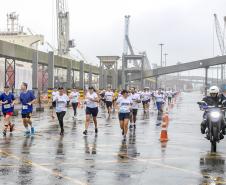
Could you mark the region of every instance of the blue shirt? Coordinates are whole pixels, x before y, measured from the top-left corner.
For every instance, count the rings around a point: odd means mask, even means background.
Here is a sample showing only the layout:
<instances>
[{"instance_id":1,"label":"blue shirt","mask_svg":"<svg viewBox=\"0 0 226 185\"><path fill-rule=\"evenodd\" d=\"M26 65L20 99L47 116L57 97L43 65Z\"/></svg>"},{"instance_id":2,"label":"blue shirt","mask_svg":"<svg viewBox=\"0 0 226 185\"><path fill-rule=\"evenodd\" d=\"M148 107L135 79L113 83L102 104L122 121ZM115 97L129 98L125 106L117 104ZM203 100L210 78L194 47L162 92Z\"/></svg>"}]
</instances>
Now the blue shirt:
<instances>
[{"instance_id":1,"label":"blue shirt","mask_svg":"<svg viewBox=\"0 0 226 185\"><path fill-rule=\"evenodd\" d=\"M33 111L33 107L32 105L28 105L28 103L29 103L35 99L35 97L33 93L31 92L33 91L27 91L25 92L21 92L20 97L20 101L22 105L22 109L21 113L23 114L27 114L32 112Z\"/></svg>"},{"instance_id":2,"label":"blue shirt","mask_svg":"<svg viewBox=\"0 0 226 185\"><path fill-rule=\"evenodd\" d=\"M11 104L15 99L14 95L12 94L14 93L10 93L7 95L6 93L2 93L0 96L0 101L4 102L7 101L7 102L6 104L2 104L2 112L4 113L13 112L14 110L14 106L11 105Z\"/></svg>"}]
</instances>

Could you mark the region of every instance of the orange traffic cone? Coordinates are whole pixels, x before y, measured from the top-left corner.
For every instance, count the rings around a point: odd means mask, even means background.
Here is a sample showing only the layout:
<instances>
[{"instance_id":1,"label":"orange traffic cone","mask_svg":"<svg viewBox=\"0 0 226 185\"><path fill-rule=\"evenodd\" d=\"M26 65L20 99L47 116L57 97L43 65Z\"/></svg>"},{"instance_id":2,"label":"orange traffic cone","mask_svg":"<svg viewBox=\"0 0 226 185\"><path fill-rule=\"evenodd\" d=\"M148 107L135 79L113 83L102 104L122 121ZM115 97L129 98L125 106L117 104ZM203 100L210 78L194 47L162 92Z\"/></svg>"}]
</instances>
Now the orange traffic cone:
<instances>
[{"instance_id":1,"label":"orange traffic cone","mask_svg":"<svg viewBox=\"0 0 226 185\"><path fill-rule=\"evenodd\" d=\"M165 122L162 123L162 128L160 136L160 142L164 142L168 141L167 127L167 123Z\"/></svg>"},{"instance_id":2,"label":"orange traffic cone","mask_svg":"<svg viewBox=\"0 0 226 185\"><path fill-rule=\"evenodd\" d=\"M168 127L169 121L169 117L168 112L164 112L166 113L163 115L162 121L165 122L167 127Z\"/></svg>"}]
</instances>

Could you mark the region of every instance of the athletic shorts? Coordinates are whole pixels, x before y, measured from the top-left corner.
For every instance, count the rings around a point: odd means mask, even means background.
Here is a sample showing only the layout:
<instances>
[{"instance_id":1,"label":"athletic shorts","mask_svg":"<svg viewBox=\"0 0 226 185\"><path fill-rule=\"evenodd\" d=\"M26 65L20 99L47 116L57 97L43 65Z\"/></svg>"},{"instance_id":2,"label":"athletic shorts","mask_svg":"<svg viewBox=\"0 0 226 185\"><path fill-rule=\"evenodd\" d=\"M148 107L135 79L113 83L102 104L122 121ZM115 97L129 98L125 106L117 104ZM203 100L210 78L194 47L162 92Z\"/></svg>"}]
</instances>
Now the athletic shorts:
<instances>
[{"instance_id":1,"label":"athletic shorts","mask_svg":"<svg viewBox=\"0 0 226 185\"><path fill-rule=\"evenodd\" d=\"M112 102L108 101L104 102L106 103L107 108L112 107Z\"/></svg>"},{"instance_id":2,"label":"athletic shorts","mask_svg":"<svg viewBox=\"0 0 226 185\"><path fill-rule=\"evenodd\" d=\"M98 107L92 108L86 107L86 115L92 115L93 117L97 117L98 111Z\"/></svg>"},{"instance_id":3,"label":"athletic shorts","mask_svg":"<svg viewBox=\"0 0 226 185\"><path fill-rule=\"evenodd\" d=\"M124 121L126 119L130 119L130 113L119 113L119 119L120 121Z\"/></svg>"},{"instance_id":4,"label":"athletic shorts","mask_svg":"<svg viewBox=\"0 0 226 185\"><path fill-rule=\"evenodd\" d=\"M132 112L133 116L136 116L138 111L138 109L132 109Z\"/></svg>"},{"instance_id":5,"label":"athletic shorts","mask_svg":"<svg viewBox=\"0 0 226 185\"><path fill-rule=\"evenodd\" d=\"M31 117L31 113L27 113L25 114L21 114L22 116L22 118L26 118L30 119Z\"/></svg>"},{"instance_id":6,"label":"athletic shorts","mask_svg":"<svg viewBox=\"0 0 226 185\"><path fill-rule=\"evenodd\" d=\"M56 101L53 101L52 103L52 107L54 107L55 109L56 105Z\"/></svg>"},{"instance_id":7,"label":"athletic shorts","mask_svg":"<svg viewBox=\"0 0 226 185\"><path fill-rule=\"evenodd\" d=\"M113 99L113 102L116 102L118 98L114 98L116 99Z\"/></svg>"},{"instance_id":8,"label":"athletic shorts","mask_svg":"<svg viewBox=\"0 0 226 185\"><path fill-rule=\"evenodd\" d=\"M8 113L3 113L4 117L7 115L9 116L13 116L13 112L6 112Z\"/></svg>"},{"instance_id":9,"label":"athletic shorts","mask_svg":"<svg viewBox=\"0 0 226 185\"><path fill-rule=\"evenodd\" d=\"M157 109L160 110L162 108L163 102L156 102Z\"/></svg>"},{"instance_id":10,"label":"athletic shorts","mask_svg":"<svg viewBox=\"0 0 226 185\"><path fill-rule=\"evenodd\" d=\"M143 105L145 105L149 103L150 102L150 98L149 100L142 101Z\"/></svg>"}]
</instances>

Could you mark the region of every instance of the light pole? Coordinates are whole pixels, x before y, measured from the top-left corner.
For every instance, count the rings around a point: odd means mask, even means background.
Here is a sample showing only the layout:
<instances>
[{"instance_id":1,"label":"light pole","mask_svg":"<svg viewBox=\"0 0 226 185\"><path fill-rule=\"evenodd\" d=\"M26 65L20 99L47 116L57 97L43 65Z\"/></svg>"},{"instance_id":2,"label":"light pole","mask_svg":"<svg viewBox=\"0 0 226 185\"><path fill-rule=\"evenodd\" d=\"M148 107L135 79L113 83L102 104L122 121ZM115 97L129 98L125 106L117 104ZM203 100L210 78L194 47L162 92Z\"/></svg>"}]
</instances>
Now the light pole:
<instances>
[{"instance_id":1,"label":"light pole","mask_svg":"<svg viewBox=\"0 0 226 185\"><path fill-rule=\"evenodd\" d=\"M161 48L161 53L160 66L163 67L162 55L163 45L165 44L161 43L159 44Z\"/></svg>"},{"instance_id":2,"label":"light pole","mask_svg":"<svg viewBox=\"0 0 226 185\"><path fill-rule=\"evenodd\" d=\"M167 60L166 59L168 54L166 53L164 53L165 59L165 66L166 68Z\"/></svg>"},{"instance_id":3,"label":"light pole","mask_svg":"<svg viewBox=\"0 0 226 185\"><path fill-rule=\"evenodd\" d=\"M166 67L166 62L167 64L166 59L166 58L168 54L166 53L164 53L165 59L164 63L164 67ZM166 88L166 83L167 85L166 81L167 77L166 79L166 75L164 75L165 81L164 79L165 83L165 90Z\"/></svg>"}]
</instances>

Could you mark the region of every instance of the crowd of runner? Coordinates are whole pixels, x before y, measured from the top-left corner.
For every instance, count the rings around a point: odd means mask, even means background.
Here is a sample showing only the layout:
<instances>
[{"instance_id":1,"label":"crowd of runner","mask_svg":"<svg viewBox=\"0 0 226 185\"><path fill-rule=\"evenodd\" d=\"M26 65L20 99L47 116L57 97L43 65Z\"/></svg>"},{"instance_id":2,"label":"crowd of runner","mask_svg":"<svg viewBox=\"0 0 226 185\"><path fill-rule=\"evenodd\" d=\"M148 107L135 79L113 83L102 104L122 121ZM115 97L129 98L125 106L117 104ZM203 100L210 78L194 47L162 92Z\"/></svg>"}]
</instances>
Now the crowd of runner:
<instances>
[{"instance_id":1,"label":"crowd of runner","mask_svg":"<svg viewBox=\"0 0 226 185\"><path fill-rule=\"evenodd\" d=\"M68 109L68 105L73 108L73 119L77 120L77 109L79 104L82 104L84 108L86 117L85 122L85 126L83 134L87 136L90 123L93 122L95 127L95 133L98 134L98 126L97 117L99 108L107 110L108 117L111 118L112 113L118 112L118 117L122 134L125 139L127 135L128 129L136 129L137 112L143 109L143 114L148 114L151 109L156 109L160 115L163 111L163 105L170 104L178 92L172 89L165 90L161 89L155 90L151 90L147 87L142 90L137 89L133 87L128 90L120 90L122 91L112 90L110 87L105 90L101 90L97 91L94 87L89 87L86 92L83 99L80 98L79 88L73 88L69 94L67 94L64 88L60 87L58 89L54 89L52 93L52 111L51 115L52 119L55 119L55 114L57 118L60 126L60 135L64 135L64 117ZM36 102L36 98L34 95L33 91L28 90L28 86L27 83L21 83L21 91L19 97L15 98L14 94L10 90L9 86L5 86L4 91L0 96L0 104L2 108L2 112L4 117L3 122L3 136L6 136L8 129L10 133L14 131L15 124L12 123L11 118L13 115L15 104L21 104L21 114L22 120L25 130L25 136L34 135L35 130L32 124L31 116L33 111L33 106Z\"/></svg>"}]
</instances>

